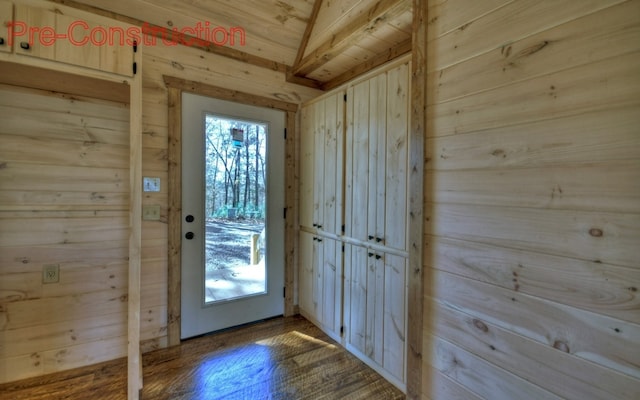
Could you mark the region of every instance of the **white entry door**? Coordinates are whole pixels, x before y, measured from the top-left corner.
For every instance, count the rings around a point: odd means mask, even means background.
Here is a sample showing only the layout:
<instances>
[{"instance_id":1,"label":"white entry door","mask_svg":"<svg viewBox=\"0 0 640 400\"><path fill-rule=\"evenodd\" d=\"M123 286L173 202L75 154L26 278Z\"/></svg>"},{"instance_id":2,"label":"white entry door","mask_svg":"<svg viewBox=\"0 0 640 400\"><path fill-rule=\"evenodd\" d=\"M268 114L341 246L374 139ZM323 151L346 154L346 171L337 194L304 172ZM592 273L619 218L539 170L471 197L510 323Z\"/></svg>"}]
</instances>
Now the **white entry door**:
<instances>
[{"instance_id":1,"label":"white entry door","mask_svg":"<svg viewBox=\"0 0 640 400\"><path fill-rule=\"evenodd\" d=\"M182 95L182 197L181 338L186 338L282 314L284 309L284 132L285 116L283 111L240 104L187 93Z\"/></svg>"}]
</instances>

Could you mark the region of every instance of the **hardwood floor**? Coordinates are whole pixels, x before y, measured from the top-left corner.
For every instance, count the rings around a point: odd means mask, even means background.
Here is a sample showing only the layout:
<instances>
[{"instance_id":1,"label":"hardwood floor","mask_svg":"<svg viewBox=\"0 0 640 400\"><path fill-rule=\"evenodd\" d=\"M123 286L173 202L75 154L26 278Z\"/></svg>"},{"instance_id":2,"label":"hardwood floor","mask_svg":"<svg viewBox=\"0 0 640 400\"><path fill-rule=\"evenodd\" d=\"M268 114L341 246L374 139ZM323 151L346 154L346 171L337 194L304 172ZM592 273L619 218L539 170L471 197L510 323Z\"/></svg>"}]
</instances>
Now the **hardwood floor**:
<instances>
[{"instance_id":1,"label":"hardwood floor","mask_svg":"<svg viewBox=\"0 0 640 400\"><path fill-rule=\"evenodd\" d=\"M316 327L302 317L278 318L186 341L179 346L145 354L143 358L144 386L141 399L196 399L200 400L231 399L403 399L405 395L364 364L343 349ZM126 360L117 360L98 365L2 385L0 391L0 400L79 399L125 399Z\"/></svg>"}]
</instances>

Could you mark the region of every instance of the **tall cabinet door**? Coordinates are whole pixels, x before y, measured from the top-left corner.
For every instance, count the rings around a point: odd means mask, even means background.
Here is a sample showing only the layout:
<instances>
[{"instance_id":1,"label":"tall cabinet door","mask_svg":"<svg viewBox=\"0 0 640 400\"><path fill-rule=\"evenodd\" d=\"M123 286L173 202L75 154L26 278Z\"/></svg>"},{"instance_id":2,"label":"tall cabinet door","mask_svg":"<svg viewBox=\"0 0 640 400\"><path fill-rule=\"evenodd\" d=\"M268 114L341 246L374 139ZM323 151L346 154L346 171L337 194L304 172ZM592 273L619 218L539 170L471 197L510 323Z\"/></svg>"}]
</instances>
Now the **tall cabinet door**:
<instances>
[{"instance_id":1,"label":"tall cabinet door","mask_svg":"<svg viewBox=\"0 0 640 400\"><path fill-rule=\"evenodd\" d=\"M387 253L374 251L363 246L347 245L345 253L345 305L344 318L346 347L372 366L388 379L400 387L404 386L406 374L405 367L406 341L407 275L408 262L407 258Z\"/></svg>"},{"instance_id":2,"label":"tall cabinet door","mask_svg":"<svg viewBox=\"0 0 640 400\"><path fill-rule=\"evenodd\" d=\"M343 218L344 134L344 95L341 91L316 101L302 108L301 115L302 134L301 138L300 225L307 228L314 229L337 235L342 233Z\"/></svg>"},{"instance_id":3,"label":"tall cabinet door","mask_svg":"<svg viewBox=\"0 0 640 400\"><path fill-rule=\"evenodd\" d=\"M299 244L300 251L299 266L299 306L302 314L315 323L336 340L340 341L342 322L342 250L340 242L306 232L301 232Z\"/></svg>"},{"instance_id":4,"label":"tall cabinet door","mask_svg":"<svg viewBox=\"0 0 640 400\"><path fill-rule=\"evenodd\" d=\"M300 226L310 228L315 224L314 219L314 204L315 176L316 172L315 163L315 159L322 155L316 155L315 132L315 114L316 110L315 103L301 108L300 158L299 215Z\"/></svg>"},{"instance_id":5,"label":"tall cabinet door","mask_svg":"<svg viewBox=\"0 0 640 400\"><path fill-rule=\"evenodd\" d=\"M378 180L384 182L384 204L377 203L377 213L384 215L384 231L379 233L383 243L387 247L399 250L406 250L407 244L406 240L408 221L407 187L408 183L408 161L409 107L409 64L403 64L391 70L386 75L386 138L381 140L385 140L384 171L378 171Z\"/></svg>"},{"instance_id":6,"label":"tall cabinet door","mask_svg":"<svg viewBox=\"0 0 640 400\"><path fill-rule=\"evenodd\" d=\"M406 249L407 203L407 180L409 89L409 69L407 64L402 64L394 69L359 83L348 89L347 100L346 171L346 236L362 241L403 251Z\"/></svg>"}]
</instances>

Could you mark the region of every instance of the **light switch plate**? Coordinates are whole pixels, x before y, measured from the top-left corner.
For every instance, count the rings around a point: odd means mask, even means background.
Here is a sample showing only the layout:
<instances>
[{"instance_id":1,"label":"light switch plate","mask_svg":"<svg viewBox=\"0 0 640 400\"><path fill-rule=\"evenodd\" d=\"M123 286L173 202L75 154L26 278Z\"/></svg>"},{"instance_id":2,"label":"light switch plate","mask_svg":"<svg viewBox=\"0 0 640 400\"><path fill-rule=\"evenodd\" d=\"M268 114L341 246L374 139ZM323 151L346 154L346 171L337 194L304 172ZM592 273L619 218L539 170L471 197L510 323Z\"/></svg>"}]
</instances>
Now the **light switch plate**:
<instances>
[{"instance_id":1,"label":"light switch plate","mask_svg":"<svg viewBox=\"0 0 640 400\"><path fill-rule=\"evenodd\" d=\"M160 209L161 211L160 205L144 205L143 208L143 220L157 221L160 220Z\"/></svg>"},{"instance_id":2,"label":"light switch plate","mask_svg":"<svg viewBox=\"0 0 640 400\"><path fill-rule=\"evenodd\" d=\"M143 191L146 192L160 192L160 178L158 177L143 177Z\"/></svg>"}]
</instances>

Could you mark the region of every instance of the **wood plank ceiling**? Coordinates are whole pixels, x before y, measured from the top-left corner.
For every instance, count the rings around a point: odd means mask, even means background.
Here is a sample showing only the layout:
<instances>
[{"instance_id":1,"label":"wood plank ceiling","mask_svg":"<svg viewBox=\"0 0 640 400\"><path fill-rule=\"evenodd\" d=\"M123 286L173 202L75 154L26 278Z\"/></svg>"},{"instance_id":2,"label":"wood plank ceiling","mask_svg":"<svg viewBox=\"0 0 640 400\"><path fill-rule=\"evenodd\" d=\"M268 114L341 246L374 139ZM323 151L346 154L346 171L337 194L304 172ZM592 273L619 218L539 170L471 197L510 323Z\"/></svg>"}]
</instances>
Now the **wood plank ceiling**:
<instances>
[{"instance_id":1,"label":"wood plank ceiling","mask_svg":"<svg viewBox=\"0 0 640 400\"><path fill-rule=\"evenodd\" d=\"M374 67L411 50L412 0L133 0L52 0L57 2L86 8L136 24L146 23L167 29L196 27L198 23L214 28L221 27L227 30L234 27L241 28L246 34L245 44L207 45L205 50L254 64L286 72L289 81L325 89L333 88Z\"/></svg>"}]
</instances>

